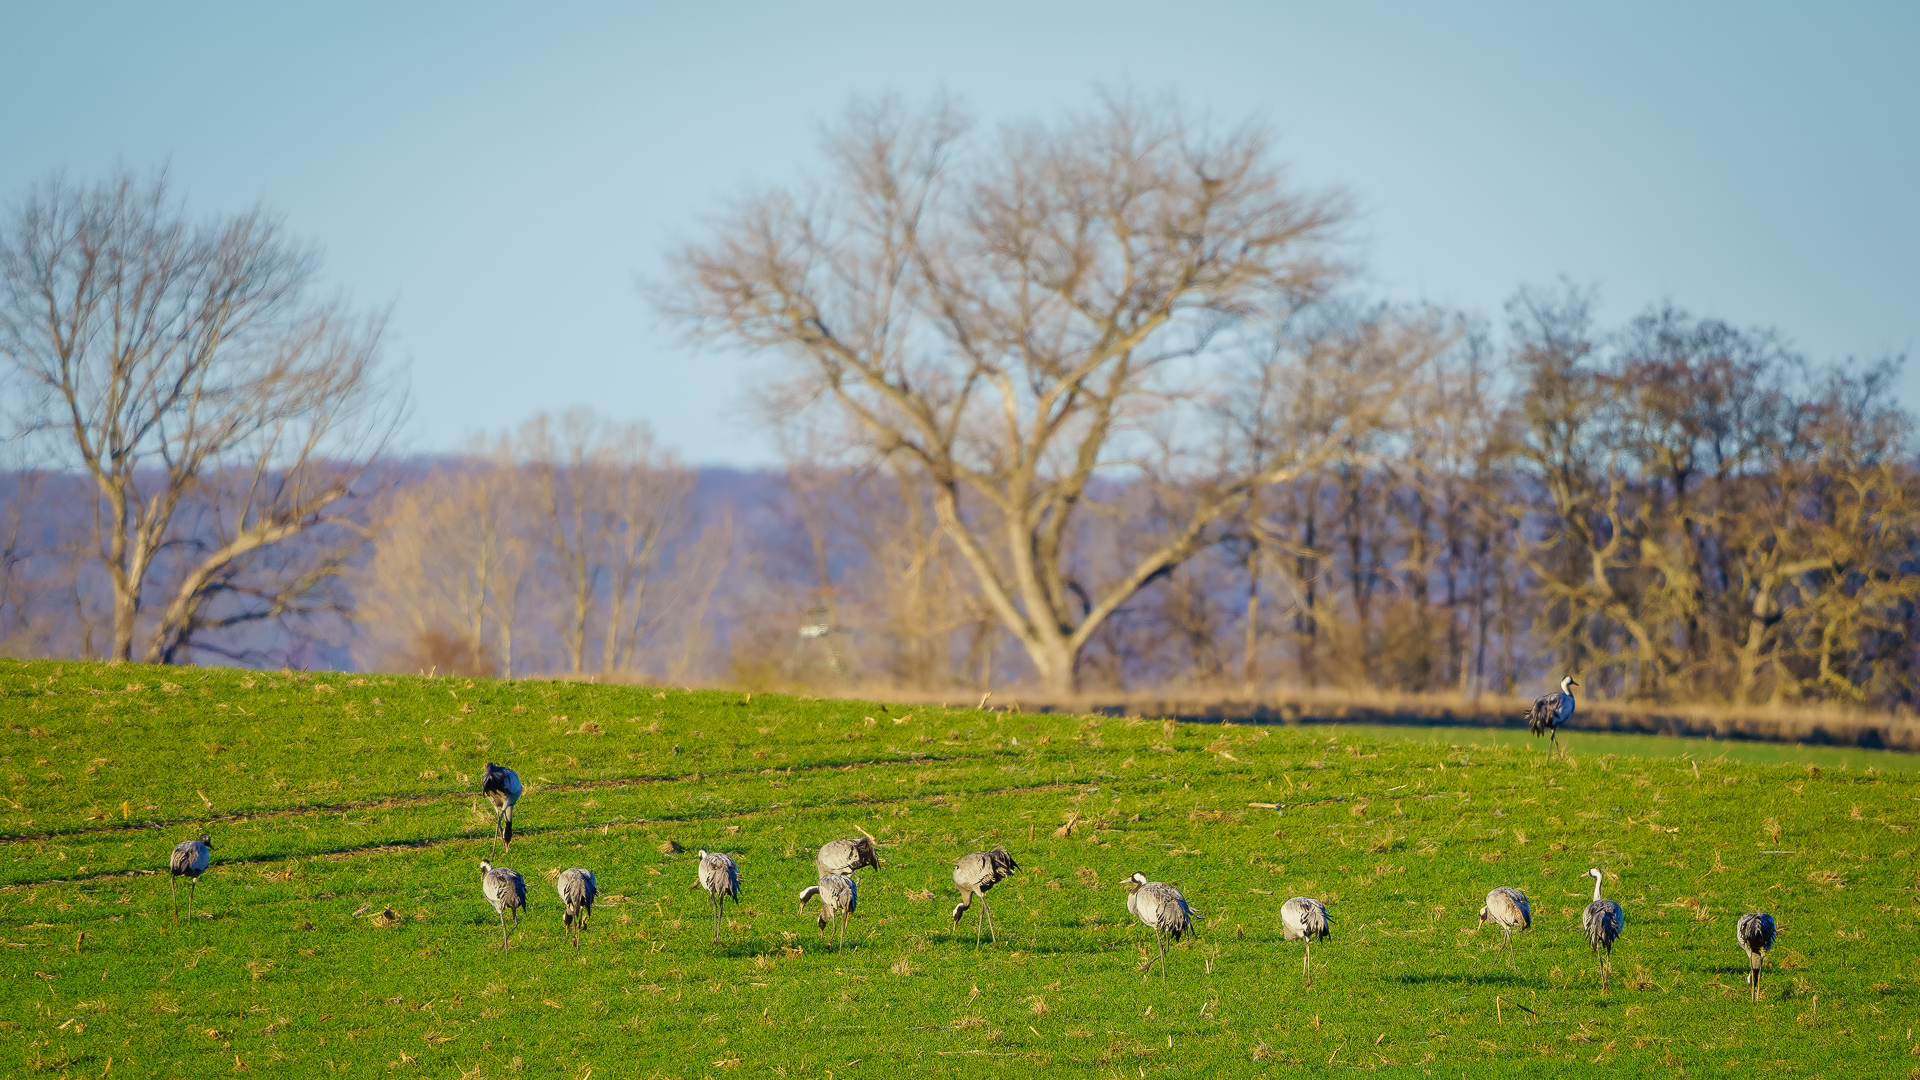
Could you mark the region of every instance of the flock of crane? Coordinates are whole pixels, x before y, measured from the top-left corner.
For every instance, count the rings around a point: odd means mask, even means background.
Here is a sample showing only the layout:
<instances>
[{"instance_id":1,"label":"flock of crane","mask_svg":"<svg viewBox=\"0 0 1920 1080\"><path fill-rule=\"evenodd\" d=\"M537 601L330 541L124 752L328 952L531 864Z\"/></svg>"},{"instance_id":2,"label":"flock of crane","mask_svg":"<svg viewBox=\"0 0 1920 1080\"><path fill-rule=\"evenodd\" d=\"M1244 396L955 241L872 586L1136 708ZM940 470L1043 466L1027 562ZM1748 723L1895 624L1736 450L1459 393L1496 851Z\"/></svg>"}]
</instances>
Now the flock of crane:
<instances>
[{"instance_id":1,"label":"flock of crane","mask_svg":"<svg viewBox=\"0 0 1920 1080\"><path fill-rule=\"evenodd\" d=\"M817 898L817 924L822 933L837 923L837 949L844 948L848 921L858 908L858 870L880 866L871 837L828 841L816 854L817 881L799 893L800 911ZM1165 982L1167 945L1192 932L1197 912L1178 888L1136 872L1124 882L1129 914L1154 933L1159 952L1148 961L1148 975L1157 960ZM1003 846L962 856L956 861L951 878L962 897L950 914L955 927L977 899L981 903L976 926L976 946L984 937L997 943L986 893L1019 868ZM1603 871L1593 867L1594 896L1582 915L1583 931L1601 965L1604 992L1609 982L1611 947L1625 928L1626 917L1618 902L1602 897ZM720 942L724 904L730 897L738 907L741 881L738 866L729 854L700 850L693 887L705 892L711 905L713 941ZM1303 979L1311 984L1311 943L1332 936L1328 909L1317 899L1293 896L1280 907L1283 940L1304 942ZM503 951L510 948L506 915L512 912L516 926L527 905L525 880L516 870L480 861L482 893L500 917ZM564 870L556 878L564 925L576 950L597 896L597 881L591 870L576 867ZM1492 922L1504 932L1510 964L1515 967L1512 934L1531 929L1531 904L1522 890L1501 885L1489 892L1479 914L1481 924ZM513 813L523 789L514 770L488 762L482 777L482 792L495 808L495 841L510 851ZM1736 924L1736 939L1749 958L1748 982L1757 1001L1763 960L1774 943L1775 923L1770 913L1744 913ZM189 878L189 919L197 881L210 864L211 837L206 834L175 846L171 859L175 922L178 918L177 879ZM1570 678L1563 681L1561 693L1544 696L1536 705L1549 730L1562 724L1571 713Z\"/></svg>"}]
</instances>

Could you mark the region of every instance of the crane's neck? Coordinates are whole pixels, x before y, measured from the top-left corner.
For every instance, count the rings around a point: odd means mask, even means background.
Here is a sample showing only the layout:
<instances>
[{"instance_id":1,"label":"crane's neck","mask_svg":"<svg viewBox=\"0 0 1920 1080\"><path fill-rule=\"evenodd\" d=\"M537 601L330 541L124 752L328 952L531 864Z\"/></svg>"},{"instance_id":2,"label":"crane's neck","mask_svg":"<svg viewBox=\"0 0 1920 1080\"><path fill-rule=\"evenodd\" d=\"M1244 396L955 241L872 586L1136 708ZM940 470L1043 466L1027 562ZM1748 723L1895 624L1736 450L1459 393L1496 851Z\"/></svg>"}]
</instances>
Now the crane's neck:
<instances>
[{"instance_id":1,"label":"crane's neck","mask_svg":"<svg viewBox=\"0 0 1920 1080\"><path fill-rule=\"evenodd\" d=\"M1570 677L1564 677L1561 686L1562 693L1572 698L1572 681Z\"/></svg>"},{"instance_id":2,"label":"crane's neck","mask_svg":"<svg viewBox=\"0 0 1920 1080\"><path fill-rule=\"evenodd\" d=\"M1602 877L1599 873L1594 874L1595 885L1594 889L1593 900L1598 901L1602 899L1601 893Z\"/></svg>"}]
</instances>

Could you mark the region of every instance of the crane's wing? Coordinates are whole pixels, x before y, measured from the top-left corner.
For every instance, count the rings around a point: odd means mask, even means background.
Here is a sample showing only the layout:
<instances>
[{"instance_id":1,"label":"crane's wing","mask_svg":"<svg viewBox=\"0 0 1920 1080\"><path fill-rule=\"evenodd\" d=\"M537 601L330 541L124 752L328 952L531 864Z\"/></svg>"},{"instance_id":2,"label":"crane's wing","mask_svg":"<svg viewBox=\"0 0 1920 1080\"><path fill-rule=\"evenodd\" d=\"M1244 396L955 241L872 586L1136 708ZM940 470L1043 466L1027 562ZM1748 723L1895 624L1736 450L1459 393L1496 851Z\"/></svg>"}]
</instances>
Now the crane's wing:
<instances>
[{"instance_id":1,"label":"crane's wing","mask_svg":"<svg viewBox=\"0 0 1920 1080\"><path fill-rule=\"evenodd\" d=\"M1554 691L1537 698L1526 717L1533 734L1538 735L1550 729L1560 716L1562 693Z\"/></svg>"}]
</instances>

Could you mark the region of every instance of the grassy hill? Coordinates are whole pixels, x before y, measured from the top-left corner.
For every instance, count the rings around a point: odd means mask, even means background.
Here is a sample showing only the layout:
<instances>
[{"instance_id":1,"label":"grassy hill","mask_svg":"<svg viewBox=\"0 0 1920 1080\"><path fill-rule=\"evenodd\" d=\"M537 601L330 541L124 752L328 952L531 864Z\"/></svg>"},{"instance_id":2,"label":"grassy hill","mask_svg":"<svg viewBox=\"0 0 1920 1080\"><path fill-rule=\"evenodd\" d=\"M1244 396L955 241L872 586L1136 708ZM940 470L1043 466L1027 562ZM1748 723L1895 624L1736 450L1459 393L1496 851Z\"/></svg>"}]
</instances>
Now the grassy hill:
<instances>
[{"instance_id":1,"label":"grassy hill","mask_svg":"<svg viewBox=\"0 0 1920 1080\"><path fill-rule=\"evenodd\" d=\"M1254 728L595 685L0 661L0 1074L60 1076L657 1076L966 1074L1229 1075L1378 1068L1389 1074L1571 1074L1599 1062L1621 1075L1903 1075L1920 1061L1920 886L1914 862L1920 771L1587 754L1576 731L1564 760L1450 731L1439 744L1330 728ZM493 840L477 777L487 759L514 767L526 783L508 864L527 877L532 908L505 954L476 869ZM847 952L837 953L794 906L820 842L865 830L879 840L882 869L865 871ZM1158 976L1142 976L1151 935L1128 920L1120 882L1136 870L1181 887L1204 917ZM976 950L972 925L950 928L952 859L1003 842L1022 868L991 894L1001 941ZM1578 926L1596 864L1628 916L1606 991ZM690 890L697 848L736 854L744 898L712 945L704 896ZM205 828L217 847L192 920L171 923L167 851ZM1506 883L1530 894L1536 925L1517 942L1518 972L1474 917L1488 889ZM578 954L566 944L551 876L573 864L596 871L603 898ZM1759 1004L1749 1001L1732 921L1754 909L1772 911L1782 930ZM1303 986L1299 945L1280 941L1277 909L1292 894L1325 900L1335 925Z\"/></svg>"}]
</instances>

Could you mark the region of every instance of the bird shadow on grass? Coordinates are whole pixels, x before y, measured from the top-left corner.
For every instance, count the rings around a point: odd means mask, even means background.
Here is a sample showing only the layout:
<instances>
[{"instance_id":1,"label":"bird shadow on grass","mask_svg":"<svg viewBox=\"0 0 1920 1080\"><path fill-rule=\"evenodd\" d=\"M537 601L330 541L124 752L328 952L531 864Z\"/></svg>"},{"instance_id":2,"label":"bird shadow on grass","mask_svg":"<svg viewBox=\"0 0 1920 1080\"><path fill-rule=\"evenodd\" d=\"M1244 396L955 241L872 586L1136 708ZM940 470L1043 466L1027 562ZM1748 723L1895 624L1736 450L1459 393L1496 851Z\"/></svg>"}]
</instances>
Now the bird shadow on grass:
<instances>
[{"instance_id":1,"label":"bird shadow on grass","mask_svg":"<svg viewBox=\"0 0 1920 1080\"><path fill-rule=\"evenodd\" d=\"M719 945L708 941L698 947L708 956L718 958L749 960L756 956L778 951L778 946L770 942L755 940L740 940L723 940Z\"/></svg>"},{"instance_id":2,"label":"bird shadow on grass","mask_svg":"<svg viewBox=\"0 0 1920 1080\"><path fill-rule=\"evenodd\" d=\"M1525 975L1508 972L1466 975L1414 974L1392 976L1391 981L1405 985L1456 984L1462 986L1489 986L1506 987L1529 986L1534 985Z\"/></svg>"}]
</instances>

